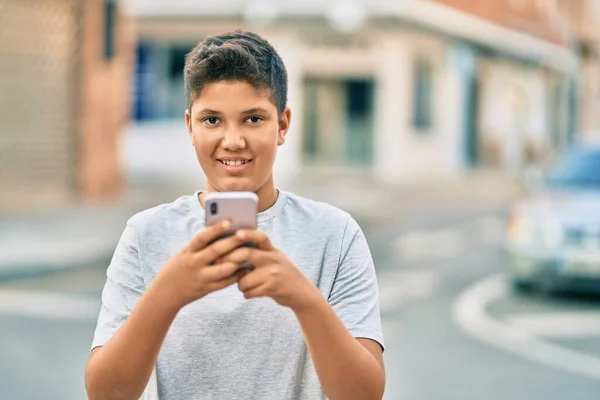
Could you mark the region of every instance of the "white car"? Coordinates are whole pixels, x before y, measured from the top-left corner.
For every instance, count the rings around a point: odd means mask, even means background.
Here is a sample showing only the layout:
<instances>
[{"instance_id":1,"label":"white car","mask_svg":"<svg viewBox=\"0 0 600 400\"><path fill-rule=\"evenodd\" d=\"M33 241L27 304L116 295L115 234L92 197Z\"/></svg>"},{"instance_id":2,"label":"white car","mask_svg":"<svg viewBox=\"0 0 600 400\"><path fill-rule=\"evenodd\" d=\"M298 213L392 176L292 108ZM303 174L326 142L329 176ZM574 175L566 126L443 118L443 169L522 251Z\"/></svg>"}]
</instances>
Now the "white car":
<instances>
[{"instance_id":1,"label":"white car","mask_svg":"<svg viewBox=\"0 0 600 400\"><path fill-rule=\"evenodd\" d=\"M523 289L539 288L547 290L561 290L600 293L600 147L585 146L576 148L570 151L543 174L541 189L514 206L508 219L506 231L506 248L509 254L511 275L516 287Z\"/></svg>"}]
</instances>

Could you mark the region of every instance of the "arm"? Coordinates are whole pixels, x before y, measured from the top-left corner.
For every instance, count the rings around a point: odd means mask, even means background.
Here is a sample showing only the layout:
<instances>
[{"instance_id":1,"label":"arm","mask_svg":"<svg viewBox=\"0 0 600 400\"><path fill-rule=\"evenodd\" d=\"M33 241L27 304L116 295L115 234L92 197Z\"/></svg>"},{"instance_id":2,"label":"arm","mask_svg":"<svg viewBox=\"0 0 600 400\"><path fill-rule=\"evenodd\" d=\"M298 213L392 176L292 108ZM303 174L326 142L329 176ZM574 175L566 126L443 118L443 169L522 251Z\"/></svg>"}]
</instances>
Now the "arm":
<instances>
[{"instance_id":1,"label":"arm","mask_svg":"<svg viewBox=\"0 0 600 400\"><path fill-rule=\"evenodd\" d=\"M382 399L385 382L382 354L383 341L378 301L378 289L374 266L366 240L355 220L349 220L344 237L337 273L328 299L324 298L318 290L287 257L274 248L265 234L257 231L244 231L237 234L258 245L258 249L245 248L236 250L223 258L239 263L249 260L257 269L240 279L238 286L246 298L269 296L282 305L291 308L297 317L320 381L327 395L331 400L344 399Z\"/></svg>"},{"instance_id":2,"label":"arm","mask_svg":"<svg viewBox=\"0 0 600 400\"><path fill-rule=\"evenodd\" d=\"M238 266L232 263L211 264L217 258L242 244L235 236L207 245L210 241L228 230L226 224L208 228L199 234L184 248L169 260L142 296L143 288L133 227L128 226L119 244L107 273L108 278L103 293L103 303L96 332L93 351L87 366L85 379L88 395L90 400L103 399L117 400L124 399L138 399L144 391L158 357L160 349L170 327L178 312L183 306L212 292L233 284L238 278L234 273Z\"/></svg>"},{"instance_id":3,"label":"arm","mask_svg":"<svg viewBox=\"0 0 600 400\"><path fill-rule=\"evenodd\" d=\"M349 332L325 298L316 292L312 305L294 311L303 332L304 337L320 381L327 395L330 400L345 399L382 399L385 385L385 378L381 348L379 344L369 339L355 339Z\"/></svg>"},{"instance_id":4,"label":"arm","mask_svg":"<svg viewBox=\"0 0 600 400\"><path fill-rule=\"evenodd\" d=\"M305 339L309 348L313 347L311 354L323 386L332 400L340 398L359 399L381 399L385 388L385 374L382 355L383 349L383 339L379 306L379 297L376 273L368 243L358 223L354 219L348 218L341 243L339 262L334 281L325 303L320 295L316 303L321 305L309 306L296 312L305 335ZM341 371L340 375L349 375L348 379L334 375L331 371ZM320 359L321 371L316 366ZM336 362L337 368L331 364ZM317 328L321 324L321 331ZM350 391L353 386L355 392ZM325 362L326 358L330 363Z\"/></svg>"},{"instance_id":5,"label":"arm","mask_svg":"<svg viewBox=\"0 0 600 400\"><path fill-rule=\"evenodd\" d=\"M161 347L168 330L178 311L178 307L163 300L169 297L162 294L160 286L156 285L149 288L122 327L106 345L94 348L86 369L86 386L90 400L101 399L136 399L140 397L146 386L155 364Z\"/></svg>"}]
</instances>

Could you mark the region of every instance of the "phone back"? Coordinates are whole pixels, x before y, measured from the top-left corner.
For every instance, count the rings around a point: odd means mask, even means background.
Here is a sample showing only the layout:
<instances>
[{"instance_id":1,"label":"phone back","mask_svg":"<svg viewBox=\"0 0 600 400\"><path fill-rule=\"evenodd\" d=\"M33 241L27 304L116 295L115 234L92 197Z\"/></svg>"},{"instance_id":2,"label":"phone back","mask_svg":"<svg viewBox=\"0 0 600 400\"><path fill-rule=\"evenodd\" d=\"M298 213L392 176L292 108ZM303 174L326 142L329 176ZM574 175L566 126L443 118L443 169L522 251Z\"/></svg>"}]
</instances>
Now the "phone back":
<instances>
[{"instance_id":1,"label":"phone back","mask_svg":"<svg viewBox=\"0 0 600 400\"><path fill-rule=\"evenodd\" d=\"M255 229L257 224L256 220L257 216L258 199L257 195L251 192L216 192L205 195L206 226L209 226L217 222L228 219L232 224L234 230L239 229Z\"/></svg>"}]
</instances>

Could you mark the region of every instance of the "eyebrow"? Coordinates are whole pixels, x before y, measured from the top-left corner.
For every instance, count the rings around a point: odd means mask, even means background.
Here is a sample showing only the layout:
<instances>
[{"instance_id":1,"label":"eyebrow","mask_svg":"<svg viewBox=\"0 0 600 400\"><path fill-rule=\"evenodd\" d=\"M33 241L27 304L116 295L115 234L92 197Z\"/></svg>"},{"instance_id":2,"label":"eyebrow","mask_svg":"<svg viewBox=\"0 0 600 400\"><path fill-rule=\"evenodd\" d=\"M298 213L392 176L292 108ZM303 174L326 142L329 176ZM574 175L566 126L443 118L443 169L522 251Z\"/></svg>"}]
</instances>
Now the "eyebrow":
<instances>
[{"instance_id":1,"label":"eyebrow","mask_svg":"<svg viewBox=\"0 0 600 400\"><path fill-rule=\"evenodd\" d=\"M265 109L260 107L257 107L253 108L243 111L242 114L246 114L263 113L267 113L269 112Z\"/></svg>"},{"instance_id":2,"label":"eyebrow","mask_svg":"<svg viewBox=\"0 0 600 400\"><path fill-rule=\"evenodd\" d=\"M203 109L198 112L197 111L197 115L219 115L223 114L219 111L206 108L204 109Z\"/></svg>"},{"instance_id":3,"label":"eyebrow","mask_svg":"<svg viewBox=\"0 0 600 400\"><path fill-rule=\"evenodd\" d=\"M198 111L196 115L200 116L211 115L220 115L224 114L220 111L207 108L205 108L199 111ZM264 108L260 107L256 107L241 112L242 115L261 113L265 114L269 111Z\"/></svg>"}]
</instances>

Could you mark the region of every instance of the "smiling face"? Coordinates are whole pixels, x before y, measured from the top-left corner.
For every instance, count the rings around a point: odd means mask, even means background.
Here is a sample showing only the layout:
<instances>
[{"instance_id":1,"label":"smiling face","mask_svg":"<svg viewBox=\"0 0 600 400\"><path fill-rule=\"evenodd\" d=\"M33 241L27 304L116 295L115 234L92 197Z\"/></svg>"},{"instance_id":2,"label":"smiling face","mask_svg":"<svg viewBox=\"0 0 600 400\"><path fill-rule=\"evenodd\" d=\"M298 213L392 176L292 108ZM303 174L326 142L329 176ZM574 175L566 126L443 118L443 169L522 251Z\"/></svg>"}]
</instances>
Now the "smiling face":
<instances>
[{"instance_id":1,"label":"smiling face","mask_svg":"<svg viewBox=\"0 0 600 400\"><path fill-rule=\"evenodd\" d=\"M291 113L288 107L279 117L277 109L270 99L268 91L257 89L245 81L218 81L206 85L193 103L191 109L186 111L186 122L198 160L207 178L207 191L252 191L258 195L261 203L270 201L266 198L276 195L272 172L278 146L284 143L290 120Z\"/></svg>"}]
</instances>

